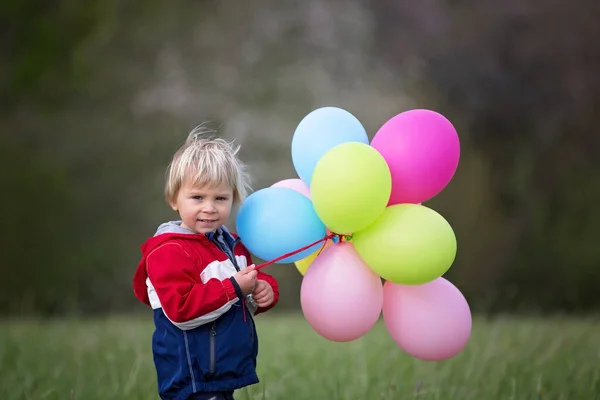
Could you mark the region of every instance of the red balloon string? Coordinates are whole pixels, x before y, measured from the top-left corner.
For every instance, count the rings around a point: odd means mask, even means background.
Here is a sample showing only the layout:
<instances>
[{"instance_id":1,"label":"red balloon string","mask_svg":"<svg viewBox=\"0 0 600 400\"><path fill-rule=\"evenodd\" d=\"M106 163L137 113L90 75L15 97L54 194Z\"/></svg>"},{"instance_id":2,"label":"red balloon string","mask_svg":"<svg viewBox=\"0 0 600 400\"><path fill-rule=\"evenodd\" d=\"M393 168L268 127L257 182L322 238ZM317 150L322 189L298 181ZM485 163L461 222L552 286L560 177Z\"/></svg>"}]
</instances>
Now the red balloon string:
<instances>
[{"instance_id":1,"label":"red balloon string","mask_svg":"<svg viewBox=\"0 0 600 400\"><path fill-rule=\"evenodd\" d=\"M344 237L348 238L348 236L335 233L332 232L324 237L314 242L303 247L293 251L285 254L269 261L265 262L255 266L256 271L262 268L277 262L281 260L299 253L310 248L319 243L324 242L319 251L319 255L324 248L325 248L327 241L337 237L341 243Z\"/></svg>"}]
</instances>

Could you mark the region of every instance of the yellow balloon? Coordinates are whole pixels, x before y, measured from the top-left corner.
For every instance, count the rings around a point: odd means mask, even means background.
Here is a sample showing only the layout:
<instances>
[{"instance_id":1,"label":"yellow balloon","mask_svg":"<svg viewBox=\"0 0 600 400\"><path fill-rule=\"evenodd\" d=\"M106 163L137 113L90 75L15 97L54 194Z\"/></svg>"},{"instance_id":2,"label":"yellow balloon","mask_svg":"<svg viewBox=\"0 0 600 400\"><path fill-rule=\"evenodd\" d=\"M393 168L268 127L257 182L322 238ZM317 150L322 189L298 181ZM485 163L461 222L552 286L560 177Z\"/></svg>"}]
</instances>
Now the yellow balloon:
<instances>
[{"instance_id":1,"label":"yellow balloon","mask_svg":"<svg viewBox=\"0 0 600 400\"><path fill-rule=\"evenodd\" d=\"M394 283L411 285L427 283L443 275L451 266L454 261L457 251L457 242L453 229L445 218L434 210L424 206L415 204L397 204L388 207L380 218L367 228L354 234L352 239L356 250L373 271L386 280Z\"/></svg>"},{"instance_id":2,"label":"yellow balloon","mask_svg":"<svg viewBox=\"0 0 600 400\"><path fill-rule=\"evenodd\" d=\"M312 263L320 253L332 243L332 241L331 240L327 240L324 247L320 247L317 251L308 256L303 259L299 260L295 262L295 265L298 271L304 276L306 272Z\"/></svg>"},{"instance_id":3,"label":"yellow balloon","mask_svg":"<svg viewBox=\"0 0 600 400\"><path fill-rule=\"evenodd\" d=\"M369 145L358 142L347 142L336 146L323 155L315 167L311 182L311 196L316 213L327 227L334 232L342 234L349 234L364 229L382 215L390 198L392 182L391 173L386 161L378 151Z\"/></svg>"}]
</instances>

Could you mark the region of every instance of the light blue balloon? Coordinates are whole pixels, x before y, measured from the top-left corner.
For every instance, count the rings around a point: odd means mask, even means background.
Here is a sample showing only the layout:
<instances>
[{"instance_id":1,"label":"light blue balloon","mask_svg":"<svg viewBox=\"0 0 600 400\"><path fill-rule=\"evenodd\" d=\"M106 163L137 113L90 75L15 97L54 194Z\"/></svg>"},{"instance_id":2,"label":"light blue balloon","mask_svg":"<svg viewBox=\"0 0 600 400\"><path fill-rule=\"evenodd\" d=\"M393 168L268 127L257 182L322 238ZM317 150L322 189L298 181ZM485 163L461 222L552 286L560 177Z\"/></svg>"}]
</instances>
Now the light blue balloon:
<instances>
[{"instance_id":1,"label":"light blue balloon","mask_svg":"<svg viewBox=\"0 0 600 400\"><path fill-rule=\"evenodd\" d=\"M311 181L313 172L315 167L324 154L337 145L348 142L359 142L369 145L369 140L366 130L357 118L347 111L336 107L322 107L311 112L301 120L294 133L291 144L292 162L299 177L309 186Z\"/></svg>"},{"instance_id":2,"label":"light blue balloon","mask_svg":"<svg viewBox=\"0 0 600 400\"><path fill-rule=\"evenodd\" d=\"M279 187L269 187L257 191L248 196L239 209L236 219L237 232L242 242L250 252L264 260L269 261L299 249L321 239L326 236L326 227L316 214L311 200L302 194L291 189ZM294 255L282 259L279 263L292 263L302 259L318 250L324 244L321 242Z\"/></svg>"}]
</instances>

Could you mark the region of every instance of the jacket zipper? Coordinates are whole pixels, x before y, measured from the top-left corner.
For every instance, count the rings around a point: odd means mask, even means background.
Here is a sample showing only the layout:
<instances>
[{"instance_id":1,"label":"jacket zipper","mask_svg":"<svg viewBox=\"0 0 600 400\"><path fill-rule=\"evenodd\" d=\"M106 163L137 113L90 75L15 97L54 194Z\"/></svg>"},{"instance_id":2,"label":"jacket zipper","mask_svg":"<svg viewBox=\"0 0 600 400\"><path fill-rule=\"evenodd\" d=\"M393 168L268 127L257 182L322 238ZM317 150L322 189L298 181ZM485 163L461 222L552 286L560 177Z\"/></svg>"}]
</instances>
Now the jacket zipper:
<instances>
[{"instance_id":1,"label":"jacket zipper","mask_svg":"<svg viewBox=\"0 0 600 400\"><path fill-rule=\"evenodd\" d=\"M210 334L209 342L210 344L210 359L209 374L213 375L215 371L215 348L216 336L215 323L213 323L211 327Z\"/></svg>"},{"instance_id":2,"label":"jacket zipper","mask_svg":"<svg viewBox=\"0 0 600 400\"><path fill-rule=\"evenodd\" d=\"M254 335L254 325L253 318L251 317L249 319L250 323L249 324L251 336L252 342L253 344L255 340Z\"/></svg>"},{"instance_id":3,"label":"jacket zipper","mask_svg":"<svg viewBox=\"0 0 600 400\"><path fill-rule=\"evenodd\" d=\"M253 316L251 315L250 310L246 310L245 306L243 310L244 316L244 320L246 320L246 313L247 311L250 315L249 319L250 321L249 326L251 335L252 343L255 341ZM242 240L239 237L234 240L232 247L232 250L234 255L233 257L233 261L234 265L239 272L240 269L238 265L237 266L237 261L235 258L235 248L237 244Z\"/></svg>"}]
</instances>

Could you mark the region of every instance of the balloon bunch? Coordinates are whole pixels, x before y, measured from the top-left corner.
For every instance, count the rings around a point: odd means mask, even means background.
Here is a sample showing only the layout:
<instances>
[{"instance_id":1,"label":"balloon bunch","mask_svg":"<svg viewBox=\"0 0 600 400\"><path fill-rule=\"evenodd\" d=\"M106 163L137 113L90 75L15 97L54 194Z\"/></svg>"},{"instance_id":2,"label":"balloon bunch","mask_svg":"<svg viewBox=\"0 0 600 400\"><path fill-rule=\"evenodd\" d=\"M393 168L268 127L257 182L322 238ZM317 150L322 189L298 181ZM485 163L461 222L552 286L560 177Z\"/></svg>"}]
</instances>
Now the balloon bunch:
<instances>
[{"instance_id":1,"label":"balloon bunch","mask_svg":"<svg viewBox=\"0 0 600 400\"><path fill-rule=\"evenodd\" d=\"M451 266L456 256L457 244L453 230L443 216L422 204L442 191L454 176L460 156L459 138L453 125L442 115L430 110L418 109L402 112L384 123L370 142L363 126L357 118L347 111L336 107L325 107L314 110L304 117L295 130L291 145L292 160L299 178L287 179L251 194L241 206L236 220L237 230L246 247L257 256L268 261L257 268L273 263L294 263L303 276L301 288L301 306L306 320L317 333L328 340L346 342L360 338L370 330L382 314L387 331L399 347L414 357L423 360L443 360L454 356L465 347L471 332L471 315L469 305L460 291L442 276Z\"/></svg>"}]
</instances>

